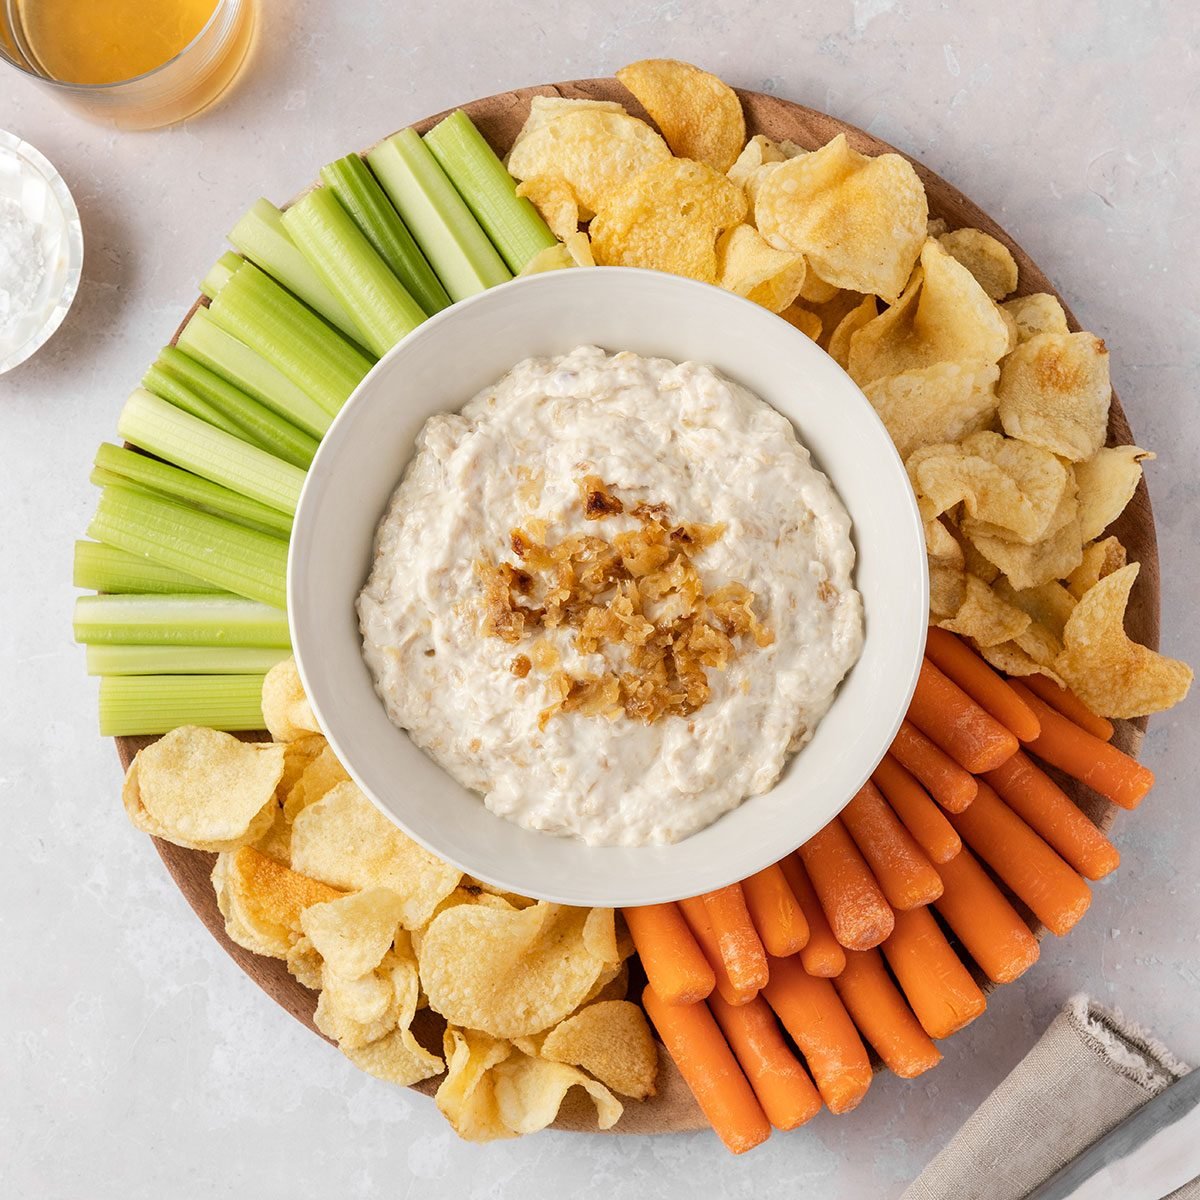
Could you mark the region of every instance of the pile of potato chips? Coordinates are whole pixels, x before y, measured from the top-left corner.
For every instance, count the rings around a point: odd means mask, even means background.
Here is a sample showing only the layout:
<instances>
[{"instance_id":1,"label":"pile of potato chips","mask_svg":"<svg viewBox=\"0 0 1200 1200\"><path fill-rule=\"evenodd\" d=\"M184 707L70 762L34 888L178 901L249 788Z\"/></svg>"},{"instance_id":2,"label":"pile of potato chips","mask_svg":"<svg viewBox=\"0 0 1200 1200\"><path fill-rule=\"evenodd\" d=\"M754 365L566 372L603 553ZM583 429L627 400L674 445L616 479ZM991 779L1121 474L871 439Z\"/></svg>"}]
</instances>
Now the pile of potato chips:
<instances>
[{"instance_id":1,"label":"pile of potato chips","mask_svg":"<svg viewBox=\"0 0 1200 1200\"><path fill-rule=\"evenodd\" d=\"M612 909L577 909L498 892L444 863L405 836L367 800L348 776L319 731L291 659L274 668L264 682L263 710L274 742L244 743L231 735L198 727L180 727L140 752L131 765L122 791L126 811L137 828L179 845L218 854L211 879L229 938L254 953L281 959L300 983L319 992L314 1023L356 1066L382 1079L406 1086L444 1074L435 1100L459 1135L474 1142L513 1137L549 1126L569 1090L579 1086L593 1099L599 1128L611 1128L624 1109L614 1093L641 1100L655 1093L657 1049L641 1007L624 999L631 944ZM418 1009L427 1007L445 1019L441 1055L418 1041L411 1028Z\"/></svg>"},{"instance_id":2,"label":"pile of potato chips","mask_svg":"<svg viewBox=\"0 0 1200 1200\"><path fill-rule=\"evenodd\" d=\"M814 340L848 371L878 412L906 463L925 523L931 585L931 622L970 638L990 663L1015 676L1041 673L1072 688L1095 712L1127 718L1162 710L1184 698L1193 676L1189 668L1132 642L1123 631L1126 605L1138 568L1107 529L1132 498L1150 453L1136 446L1106 446L1111 391L1104 341L1087 332L1071 332L1059 301L1046 293L1018 296L1018 265L1007 247L985 232L930 219L924 187L911 164L898 154L862 155L841 135L814 151L759 135L748 139L738 95L719 79L684 62L647 59L616 73L661 132L614 102L537 96L507 159L508 169L563 243L539 255L529 270L597 264L652 268L722 286L777 313Z\"/></svg>"}]
</instances>

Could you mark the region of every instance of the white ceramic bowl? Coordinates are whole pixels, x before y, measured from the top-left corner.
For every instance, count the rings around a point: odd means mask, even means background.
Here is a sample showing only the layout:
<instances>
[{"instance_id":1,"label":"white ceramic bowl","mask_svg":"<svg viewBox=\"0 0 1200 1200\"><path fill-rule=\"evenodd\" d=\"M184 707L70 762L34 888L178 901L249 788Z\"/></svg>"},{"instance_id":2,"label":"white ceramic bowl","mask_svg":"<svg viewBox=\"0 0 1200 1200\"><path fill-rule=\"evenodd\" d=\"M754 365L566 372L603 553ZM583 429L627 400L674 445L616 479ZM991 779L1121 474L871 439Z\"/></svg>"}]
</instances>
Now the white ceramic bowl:
<instances>
[{"instance_id":1,"label":"white ceramic bowl","mask_svg":"<svg viewBox=\"0 0 1200 1200\"><path fill-rule=\"evenodd\" d=\"M838 813L871 773L893 738L910 699L925 642L928 589L921 522L902 464L874 410L848 376L808 338L765 309L714 287L655 272L607 268L562 270L517 280L460 303L427 321L383 358L361 384L327 432L309 472L297 511L289 558L288 603L293 645L306 691L333 748L364 792L401 828L432 851L484 881L518 893L578 905L640 905L697 894L746 877L796 848ZM857 553L856 583L865 601L865 648L809 744L794 758L773 790L748 800L707 828L671 846L588 847L580 841L529 831L489 812L478 795L463 788L390 723L363 659L354 602L368 575L376 526L411 456L415 438L428 416L456 409L526 356L564 354L581 344L712 364L787 415L851 513Z\"/></svg>"}]
</instances>

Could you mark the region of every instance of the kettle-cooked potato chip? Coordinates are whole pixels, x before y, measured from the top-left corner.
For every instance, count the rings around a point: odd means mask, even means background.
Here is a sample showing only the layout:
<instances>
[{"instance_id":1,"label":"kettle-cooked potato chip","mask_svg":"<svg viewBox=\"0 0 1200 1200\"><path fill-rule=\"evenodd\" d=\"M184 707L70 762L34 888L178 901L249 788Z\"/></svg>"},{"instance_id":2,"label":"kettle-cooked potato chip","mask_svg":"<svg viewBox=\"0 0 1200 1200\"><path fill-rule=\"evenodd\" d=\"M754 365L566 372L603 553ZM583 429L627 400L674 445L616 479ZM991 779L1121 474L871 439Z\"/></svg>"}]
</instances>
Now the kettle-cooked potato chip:
<instances>
[{"instance_id":1,"label":"kettle-cooked potato chip","mask_svg":"<svg viewBox=\"0 0 1200 1200\"><path fill-rule=\"evenodd\" d=\"M451 1025L445 1030L443 1051L448 1071L435 1096L435 1103L461 1139L473 1142L484 1142L516 1136L516 1132L504 1124L500 1117L494 1091L494 1082L490 1074L491 1069L515 1052L512 1044L473 1030L456 1028Z\"/></svg>"},{"instance_id":2,"label":"kettle-cooked potato chip","mask_svg":"<svg viewBox=\"0 0 1200 1200\"><path fill-rule=\"evenodd\" d=\"M552 1029L541 1043L540 1057L582 1068L616 1093L639 1099L654 1095L657 1070L657 1049L644 1014L638 1005L621 999L590 1004Z\"/></svg>"},{"instance_id":3,"label":"kettle-cooked potato chip","mask_svg":"<svg viewBox=\"0 0 1200 1200\"><path fill-rule=\"evenodd\" d=\"M330 970L343 977L354 979L376 969L394 943L404 908L402 897L387 888L371 888L304 909L300 917L301 929Z\"/></svg>"},{"instance_id":4,"label":"kettle-cooked potato chip","mask_svg":"<svg viewBox=\"0 0 1200 1200\"><path fill-rule=\"evenodd\" d=\"M823 327L820 317L815 313L803 307L796 302L781 311L779 315L795 328L815 342L819 342Z\"/></svg>"},{"instance_id":5,"label":"kettle-cooked potato chip","mask_svg":"<svg viewBox=\"0 0 1200 1200\"><path fill-rule=\"evenodd\" d=\"M586 219L598 210L608 195L656 163L671 160L671 153L663 139L644 122L621 111L571 107L519 137L511 150L507 165L511 175L522 181L544 175L566 181L579 201L580 217Z\"/></svg>"},{"instance_id":6,"label":"kettle-cooked potato chip","mask_svg":"<svg viewBox=\"0 0 1200 1200\"><path fill-rule=\"evenodd\" d=\"M1104 445L1111 395L1108 355L1104 342L1090 333L1038 335L1020 344L1004 361L997 390L1001 423L1008 434L1076 462L1090 459Z\"/></svg>"},{"instance_id":7,"label":"kettle-cooked potato chip","mask_svg":"<svg viewBox=\"0 0 1200 1200\"><path fill-rule=\"evenodd\" d=\"M1185 664L1162 655L1132 641L1125 632L1124 619L1130 593L1139 571L1139 564L1133 562L1101 580L1083 596L1068 619L1063 634L1064 649L1054 665L1067 684L1086 705L1099 715L1116 718L1132 718L1161 711L1183 700L1190 687L1194 672Z\"/></svg>"},{"instance_id":8,"label":"kettle-cooked potato chip","mask_svg":"<svg viewBox=\"0 0 1200 1200\"><path fill-rule=\"evenodd\" d=\"M1018 284L1018 267L1009 249L995 238L978 229L962 228L942 235L939 239L942 246L971 273L990 298L997 301L1014 292Z\"/></svg>"},{"instance_id":9,"label":"kettle-cooked potato chip","mask_svg":"<svg viewBox=\"0 0 1200 1200\"><path fill-rule=\"evenodd\" d=\"M586 99L588 98L537 95L531 98L529 113L526 120L514 141L514 145L534 132L567 113L573 111L593 111L626 114L624 106L615 101Z\"/></svg>"},{"instance_id":10,"label":"kettle-cooked potato chip","mask_svg":"<svg viewBox=\"0 0 1200 1200\"><path fill-rule=\"evenodd\" d=\"M799 299L813 306L828 304L845 290L825 282L813 272L808 272L800 291Z\"/></svg>"},{"instance_id":11,"label":"kettle-cooked potato chip","mask_svg":"<svg viewBox=\"0 0 1200 1200\"><path fill-rule=\"evenodd\" d=\"M356 978L345 978L332 971L326 963L322 969L322 986L313 1018L317 1029L337 1042L343 1050L362 1048L382 1038L398 1027L400 1005L389 971L373 971Z\"/></svg>"},{"instance_id":12,"label":"kettle-cooked potato chip","mask_svg":"<svg viewBox=\"0 0 1200 1200\"><path fill-rule=\"evenodd\" d=\"M615 78L631 92L657 125L674 154L704 163L723 173L731 169L746 139L745 123L740 101L734 91L717 77L690 64L670 59L649 59L633 63L617 71Z\"/></svg>"},{"instance_id":13,"label":"kettle-cooked potato chip","mask_svg":"<svg viewBox=\"0 0 1200 1200\"><path fill-rule=\"evenodd\" d=\"M321 731L305 694L294 657L290 657L274 665L263 679L262 706L265 723L276 742L288 742L306 738Z\"/></svg>"},{"instance_id":14,"label":"kettle-cooked potato chip","mask_svg":"<svg viewBox=\"0 0 1200 1200\"><path fill-rule=\"evenodd\" d=\"M302 936L290 946L286 954L286 963L289 972L302 986L310 990L319 991L322 983L323 961L307 937Z\"/></svg>"},{"instance_id":15,"label":"kettle-cooked potato chip","mask_svg":"<svg viewBox=\"0 0 1200 1200\"><path fill-rule=\"evenodd\" d=\"M797 298L806 272L806 264L802 255L778 250L767 243L752 225L738 224L725 231L717 241L718 285L778 313L787 308Z\"/></svg>"},{"instance_id":16,"label":"kettle-cooked potato chip","mask_svg":"<svg viewBox=\"0 0 1200 1200\"><path fill-rule=\"evenodd\" d=\"M326 744L302 769L299 777L284 796L283 809L287 821L293 822L302 810L317 800L338 784L350 782L350 778L331 747Z\"/></svg>"},{"instance_id":17,"label":"kettle-cooked potato chip","mask_svg":"<svg viewBox=\"0 0 1200 1200\"><path fill-rule=\"evenodd\" d=\"M530 200L554 235L561 241L579 230L579 202L572 188L564 179L537 174L526 179L517 185L517 194Z\"/></svg>"},{"instance_id":18,"label":"kettle-cooked potato chip","mask_svg":"<svg viewBox=\"0 0 1200 1200\"><path fill-rule=\"evenodd\" d=\"M383 1081L406 1087L441 1074L445 1067L444 1060L422 1047L407 1027L398 1027L381 1038L360 1047L341 1047L343 1054L359 1069Z\"/></svg>"},{"instance_id":19,"label":"kettle-cooked potato chip","mask_svg":"<svg viewBox=\"0 0 1200 1200\"><path fill-rule=\"evenodd\" d=\"M623 1107L609 1089L573 1066L537 1058L515 1051L491 1068L497 1112L501 1123L518 1135L536 1132L549 1126L556 1117L567 1093L575 1086L583 1088L595 1103L598 1129L610 1129L622 1115Z\"/></svg>"},{"instance_id":20,"label":"kettle-cooked potato chip","mask_svg":"<svg viewBox=\"0 0 1200 1200\"><path fill-rule=\"evenodd\" d=\"M1076 464L1075 473L1077 482L1082 537L1088 541L1097 538L1124 510L1133 496L1142 475L1141 462L1154 459L1155 455L1136 446L1119 446L1100 449L1092 458Z\"/></svg>"},{"instance_id":21,"label":"kettle-cooked potato chip","mask_svg":"<svg viewBox=\"0 0 1200 1200\"><path fill-rule=\"evenodd\" d=\"M1013 318L1017 326L1019 343L1044 333L1068 334L1069 329L1065 313L1057 297L1044 293L1034 293L1007 301L1000 307Z\"/></svg>"},{"instance_id":22,"label":"kettle-cooked potato chip","mask_svg":"<svg viewBox=\"0 0 1200 1200\"><path fill-rule=\"evenodd\" d=\"M832 331L825 347L828 354L844 369L848 369L851 344L856 333L875 320L878 312L875 296L863 296L860 302L840 319ZM852 296L858 293L843 292L842 295Z\"/></svg>"},{"instance_id":23,"label":"kettle-cooked potato chip","mask_svg":"<svg viewBox=\"0 0 1200 1200\"><path fill-rule=\"evenodd\" d=\"M1003 599L990 587L974 576L965 576L966 593L962 605L952 617L938 620L939 627L972 639L981 649L1014 639L1027 630L1031 622L1028 614Z\"/></svg>"},{"instance_id":24,"label":"kettle-cooked potato chip","mask_svg":"<svg viewBox=\"0 0 1200 1200\"><path fill-rule=\"evenodd\" d=\"M1062 583L1054 581L1036 587L1019 590L1015 589L1005 580L999 580L994 587L997 595L1027 613L1035 623L1041 626L1056 640L1061 640L1065 625L1076 605L1076 600Z\"/></svg>"},{"instance_id":25,"label":"kettle-cooked potato chip","mask_svg":"<svg viewBox=\"0 0 1200 1200\"><path fill-rule=\"evenodd\" d=\"M1114 535L1091 543L1083 547L1081 564L1066 578L1066 586L1073 596L1078 600L1100 580L1126 565L1127 558L1125 548Z\"/></svg>"},{"instance_id":26,"label":"kettle-cooked potato chip","mask_svg":"<svg viewBox=\"0 0 1200 1200\"><path fill-rule=\"evenodd\" d=\"M1069 576L1082 562L1082 540L1077 513L1037 544L1030 545L973 531L969 536L976 549L1006 575L1015 589L1030 588Z\"/></svg>"},{"instance_id":27,"label":"kettle-cooked potato chip","mask_svg":"<svg viewBox=\"0 0 1200 1200\"><path fill-rule=\"evenodd\" d=\"M759 134L751 138L742 149L735 161L726 173L731 182L743 187L757 168L767 163L782 162L789 157L775 141L765 135Z\"/></svg>"},{"instance_id":28,"label":"kettle-cooked potato chip","mask_svg":"<svg viewBox=\"0 0 1200 1200\"><path fill-rule=\"evenodd\" d=\"M947 362L879 379L865 386L863 391L887 428L901 457L906 460L917 450L934 444L955 442L988 426L996 411L995 385L1000 371L995 365L963 365Z\"/></svg>"},{"instance_id":29,"label":"kettle-cooked potato chip","mask_svg":"<svg viewBox=\"0 0 1200 1200\"><path fill-rule=\"evenodd\" d=\"M716 242L722 231L743 221L748 211L745 195L723 175L704 164L681 159L672 159L654 165L605 197L590 227L592 250L598 264L656 269L714 284L718 274Z\"/></svg>"},{"instance_id":30,"label":"kettle-cooked potato chip","mask_svg":"<svg viewBox=\"0 0 1200 1200\"><path fill-rule=\"evenodd\" d=\"M1014 677L1023 677L1036 674L1041 674L1051 679L1060 686L1065 687L1065 682L1053 669L1039 664L1014 641L1005 642L989 647L977 646L981 656L997 670Z\"/></svg>"},{"instance_id":31,"label":"kettle-cooked potato chip","mask_svg":"<svg viewBox=\"0 0 1200 1200\"><path fill-rule=\"evenodd\" d=\"M905 286L925 239L928 213L924 189L910 162L892 152L872 158L852 150L841 133L821 149L789 160L769 172L757 189L754 221L767 241L779 248L803 252L816 275L833 285L894 300Z\"/></svg>"}]
</instances>

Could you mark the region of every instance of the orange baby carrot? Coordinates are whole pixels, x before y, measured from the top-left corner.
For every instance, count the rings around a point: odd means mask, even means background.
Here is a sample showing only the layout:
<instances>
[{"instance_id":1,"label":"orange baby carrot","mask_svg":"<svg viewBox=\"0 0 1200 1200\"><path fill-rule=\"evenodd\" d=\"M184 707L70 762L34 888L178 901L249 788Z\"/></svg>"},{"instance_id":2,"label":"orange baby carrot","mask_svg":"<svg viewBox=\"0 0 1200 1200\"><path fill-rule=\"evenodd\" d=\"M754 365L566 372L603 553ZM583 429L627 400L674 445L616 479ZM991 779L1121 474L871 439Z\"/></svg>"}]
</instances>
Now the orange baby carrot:
<instances>
[{"instance_id":1,"label":"orange baby carrot","mask_svg":"<svg viewBox=\"0 0 1200 1200\"><path fill-rule=\"evenodd\" d=\"M707 998L715 986L715 976L676 904L667 903L624 909L623 914L649 982L663 1001L669 1004L688 1004Z\"/></svg>"},{"instance_id":2,"label":"orange baby carrot","mask_svg":"<svg viewBox=\"0 0 1200 1200\"><path fill-rule=\"evenodd\" d=\"M1022 677L1021 683L1045 703L1059 712L1087 732L1104 741L1111 741L1115 728L1109 720L1092 712L1072 691L1061 686L1048 677L1037 674Z\"/></svg>"},{"instance_id":3,"label":"orange baby carrot","mask_svg":"<svg viewBox=\"0 0 1200 1200\"><path fill-rule=\"evenodd\" d=\"M961 767L907 720L904 720L889 750L896 760L922 783L933 798L947 811L960 812L968 806L975 796L976 784L972 775Z\"/></svg>"},{"instance_id":4,"label":"orange baby carrot","mask_svg":"<svg viewBox=\"0 0 1200 1200\"><path fill-rule=\"evenodd\" d=\"M1023 742L1030 741L1038 735L1041 727L1034 713L1009 686L1007 681L958 637L946 630L931 627L928 632L925 655L970 697Z\"/></svg>"},{"instance_id":5,"label":"orange baby carrot","mask_svg":"<svg viewBox=\"0 0 1200 1200\"><path fill-rule=\"evenodd\" d=\"M773 1012L760 996L744 1006L730 1006L717 995L710 998L709 1007L748 1080L770 1123L778 1129L789 1130L804 1124L819 1112L822 1105L820 1096L804 1068L788 1046Z\"/></svg>"},{"instance_id":6,"label":"orange baby carrot","mask_svg":"<svg viewBox=\"0 0 1200 1200\"><path fill-rule=\"evenodd\" d=\"M847 949L867 949L879 944L890 934L893 923L892 910L870 870L841 821L836 818L805 843L798 851L837 941Z\"/></svg>"},{"instance_id":7,"label":"orange baby carrot","mask_svg":"<svg viewBox=\"0 0 1200 1200\"><path fill-rule=\"evenodd\" d=\"M926 657L922 662L916 688L906 717L964 769L973 773L992 769L1000 765L1017 750L1019 743L1015 735L978 704Z\"/></svg>"},{"instance_id":8,"label":"orange baby carrot","mask_svg":"<svg viewBox=\"0 0 1200 1200\"><path fill-rule=\"evenodd\" d=\"M778 864L768 867L744 880L741 886L752 920L767 953L779 957L785 957L801 950L808 943L810 932L804 914Z\"/></svg>"},{"instance_id":9,"label":"orange baby carrot","mask_svg":"<svg viewBox=\"0 0 1200 1200\"><path fill-rule=\"evenodd\" d=\"M921 1026L933 1038L947 1037L962 1028L985 1010L986 1000L967 969L958 958L927 908L920 908L896 914L896 929L882 947L884 955Z\"/></svg>"},{"instance_id":10,"label":"orange baby carrot","mask_svg":"<svg viewBox=\"0 0 1200 1200\"><path fill-rule=\"evenodd\" d=\"M1083 879L1037 834L997 796L989 784L980 780L979 793L968 811L951 818L967 846L988 864L1015 895L1056 935L1063 936L1080 920L1090 904L1091 893Z\"/></svg>"},{"instance_id":11,"label":"orange baby carrot","mask_svg":"<svg viewBox=\"0 0 1200 1200\"><path fill-rule=\"evenodd\" d=\"M835 977L845 966L845 951L835 938L810 880L798 855L793 854L787 856L778 864L801 908L810 930L809 940L799 955L803 967L809 974L820 977Z\"/></svg>"},{"instance_id":12,"label":"orange baby carrot","mask_svg":"<svg viewBox=\"0 0 1200 1200\"><path fill-rule=\"evenodd\" d=\"M752 1089L704 1002L687 1005L667 1005L648 985L642 994L643 1005L649 1018L709 1122L729 1150L736 1154L744 1153L766 1140L770 1134L770 1125Z\"/></svg>"},{"instance_id":13,"label":"orange baby carrot","mask_svg":"<svg viewBox=\"0 0 1200 1200\"><path fill-rule=\"evenodd\" d=\"M852 799L841 814L841 820L868 864L887 900L895 908L906 909L930 903L943 891L939 875L911 834L888 805L877 787L869 780Z\"/></svg>"},{"instance_id":14,"label":"orange baby carrot","mask_svg":"<svg viewBox=\"0 0 1200 1200\"><path fill-rule=\"evenodd\" d=\"M1153 786L1154 776L1148 769L1106 742L1086 732L1037 697L1019 682L1013 680L1011 685L1034 710L1041 724L1042 732L1028 747L1029 752L1066 773L1122 807L1133 810Z\"/></svg>"},{"instance_id":15,"label":"orange baby carrot","mask_svg":"<svg viewBox=\"0 0 1200 1200\"><path fill-rule=\"evenodd\" d=\"M1119 851L1068 796L1024 754L1020 752L1001 767L983 776L1008 806L1051 846L1071 866L1086 878L1096 881L1111 873L1120 863Z\"/></svg>"},{"instance_id":16,"label":"orange baby carrot","mask_svg":"<svg viewBox=\"0 0 1200 1200\"><path fill-rule=\"evenodd\" d=\"M730 977L720 950L719 940L702 897L694 897L678 901L678 906L715 976L715 990L730 1004L735 1006L747 1003L757 994L759 988L745 989L735 986Z\"/></svg>"},{"instance_id":17,"label":"orange baby carrot","mask_svg":"<svg viewBox=\"0 0 1200 1200\"><path fill-rule=\"evenodd\" d=\"M983 972L995 983L1011 983L1033 964L1039 956L1039 945L1027 925L969 850L964 849L950 864L944 864L942 874L945 890L934 906Z\"/></svg>"},{"instance_id":18,"label":"orange baby carrot","mask_svg":"<svg viewBox=\"0 0 1200 1200\"><path fill-rule=\"evenodd\" d=\"M830 981L809 975L795 957L770 960L770 980L763 994L802 1053L822 1098L832 1114L840 1114L851 1110L862 1100L871 1082L872 1072L867 1053L850 1017Z\"/></svg>"},{"instance_id":19,"label":"orange baby carrot","mask_svg":"<svg viewBox=\"0 0 1200 1200\"><path fill-rule=\"evenodd\" d=\"M731 983L738 992L757 994L767 981L767 957L751 917L740 884L733 884L705 894L702 899L716 935L718 947Z\"/></svg>"},{"instance_id":20,"label":"orange baby carrot","mask_svg":"<svg viewBox=\"0 0 1200 1200\"><path fill-rule=\"evenodd\" d=\"M942 1056L916 1018L890 977L879 950L848 951L846 968L834 983L835 989L860 1032L890 1070L901 1078L912 1078L937 1065Z\"/></svg>"},{"instance_id":21,"label":"orange baby carrot","mask_svg":"<svg viewBox=\"0 0 1200 1200\"><path fill-rule=\"evenodd\" d=\"M955 856L961 848L961 840L945 816L923 788L889 753L877 766L872 778L897 815L935 865L942 863Z\"/></svg>"}]
</instances>

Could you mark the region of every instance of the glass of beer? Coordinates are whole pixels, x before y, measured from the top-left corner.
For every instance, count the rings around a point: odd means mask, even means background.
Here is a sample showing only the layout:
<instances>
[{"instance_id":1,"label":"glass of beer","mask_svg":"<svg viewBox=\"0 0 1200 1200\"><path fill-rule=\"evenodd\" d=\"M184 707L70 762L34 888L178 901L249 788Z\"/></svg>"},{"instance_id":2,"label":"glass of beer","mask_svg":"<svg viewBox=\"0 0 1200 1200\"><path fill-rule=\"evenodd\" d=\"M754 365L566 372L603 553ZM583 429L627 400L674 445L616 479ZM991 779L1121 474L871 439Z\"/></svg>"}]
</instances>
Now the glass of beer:
<instances>
[{"instance_id":1,"label":"glass of beer","mask_svg":"<svg viewBox=\"0 0 1200 1200\"><path fill-rule=\"evenodd\" d=\"M236 77L246 57L254 31L254 0L0 0L0 58L52 89L63 102L90 118L128 129L149 129L178 122L212 103Z\"/></svg>"}]
</instances>

